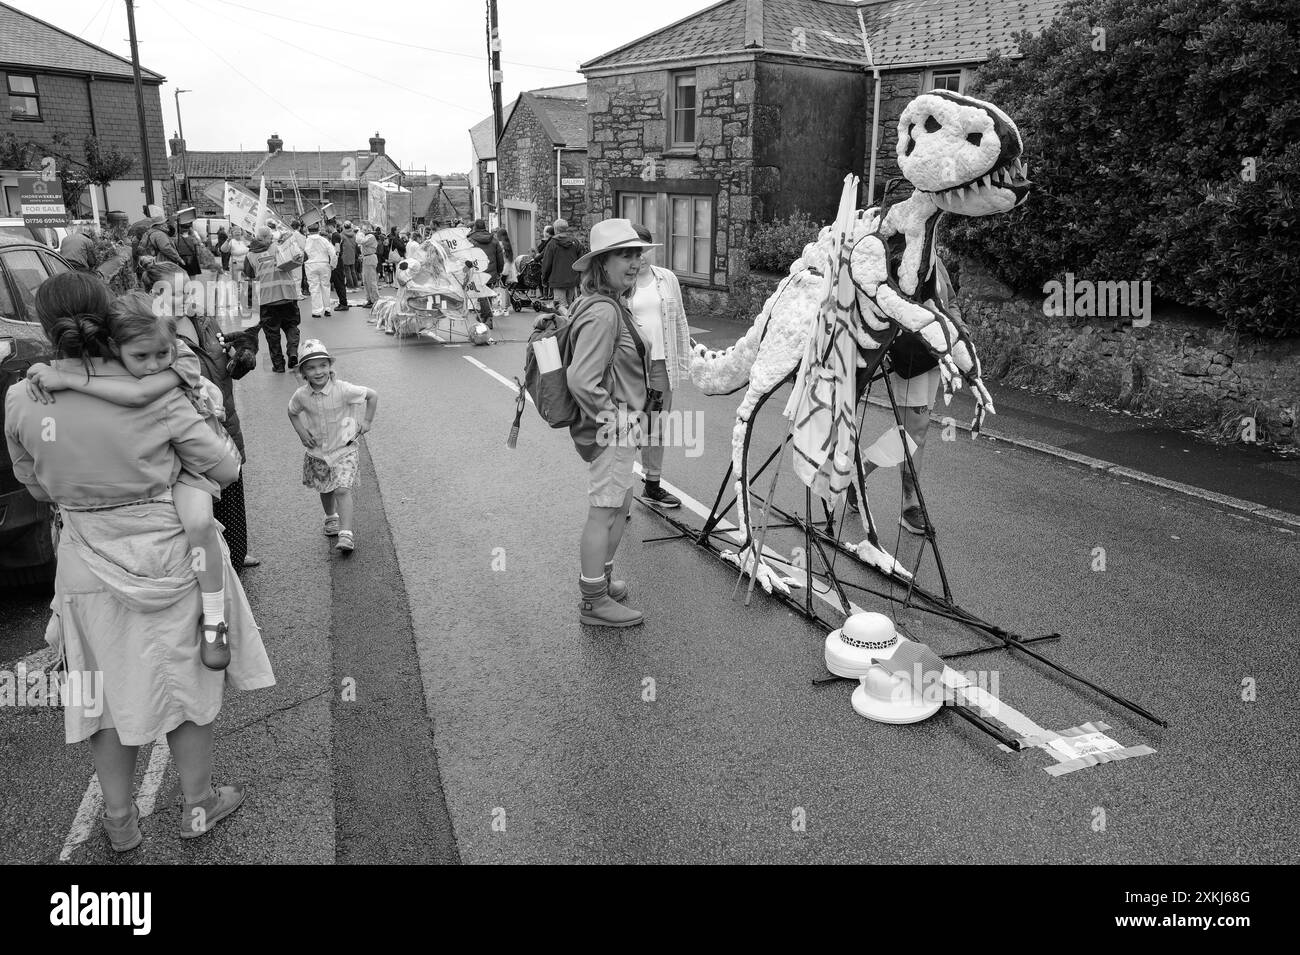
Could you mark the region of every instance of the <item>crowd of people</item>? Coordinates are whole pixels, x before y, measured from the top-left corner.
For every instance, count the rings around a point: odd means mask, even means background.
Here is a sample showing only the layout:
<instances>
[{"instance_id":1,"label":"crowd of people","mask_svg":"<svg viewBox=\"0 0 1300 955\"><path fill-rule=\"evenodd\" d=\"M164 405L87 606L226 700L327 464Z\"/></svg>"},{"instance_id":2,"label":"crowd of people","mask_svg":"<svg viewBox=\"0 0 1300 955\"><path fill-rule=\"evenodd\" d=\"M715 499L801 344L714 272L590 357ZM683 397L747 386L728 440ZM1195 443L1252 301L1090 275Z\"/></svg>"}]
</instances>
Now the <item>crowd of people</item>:
<instances>
[{"instance_id":1,"label":"crowd of people","mask_svg":"<svg viewBox=\"0 0 1300 955\"><path fill-rule=\"evenodd\" d=\"M6 395L5 431L16 477L63 517L50 640L68 671L103 671L109 700L97 717L71 699L64 710L67 743L89 740L104 799L103 828L114 850L130 851L142 840L132 789L138 747L165 734L179 767L184 798L180 836L199 837L242 804L245 786L213 782L212 739L223 690L269 687L275 678L238 573L259 561L248 553L243 465L247 457L232 385L256 366L260 335L265 335L272 373L296 372L301 382L286 406L290 424L304 448L301 483L319 496L325 533L344 557L358 546L353 504L361 466L357 442L374 424L378 392L337 377L333 353L317 335L300 341L300 301L310 297L312 317L320 318L349 307L346 292L364 287L367 307L380 300L379 284L414 243L435 230L390 231L294 221L286 228L258 227L250 238L236 227L217 236L211 265L257 288L258 324L224 334L211 316L192 313L175 282L170 303L138 292L114 297L98 275L87 237L70 236L64 247L74 271L49 278L36 293L35 310L55 353L51 364L36 364ZM587 514L579 538L579 619L583 624L623 628L644 623L644 614L628 604L632 588L613 571L632 502L635 459L643 460L643 498L663 509L682 503L662 486L664 448L659 429L690 366L692 340L677 275L654 262L661 245L647 228L621 218L595 223L587 245L559 218L528 253L539 261L542 280L568 326L565 383L581 413L568 432L586 471ZM136 231L135 254L145 287L191 269L193 236L154 215ZM486 255L492 284L501 286L517 278L509 233L478 220L467 238ZM923 442L933 375L899 381L903 403L913 405L908 428ZM52 421L60 440L45 440Z\"/></svg>"}]
</instances>

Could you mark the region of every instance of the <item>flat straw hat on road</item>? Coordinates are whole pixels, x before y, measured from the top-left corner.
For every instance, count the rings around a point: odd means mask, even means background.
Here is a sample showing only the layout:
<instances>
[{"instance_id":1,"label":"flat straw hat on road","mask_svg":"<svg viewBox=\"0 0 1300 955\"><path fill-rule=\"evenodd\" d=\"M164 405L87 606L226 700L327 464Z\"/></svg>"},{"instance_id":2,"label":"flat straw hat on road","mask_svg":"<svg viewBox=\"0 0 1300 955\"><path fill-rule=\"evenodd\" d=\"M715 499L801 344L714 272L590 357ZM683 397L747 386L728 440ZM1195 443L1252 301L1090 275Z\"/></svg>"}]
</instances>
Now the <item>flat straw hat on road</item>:
<instances>
[{"instance_id":1,"label":"flat straw hat on road","mask_svg":"<svg viewBox=\"0 0 1300 955\"><path fill-rule=\"evenodd\" d=\"M609 219L598 223L592 227L590 238L590 251L575 261L572 268L576 271L584 271L593 258L603 253L624 248L633 248L640 250L647 248L659 247L660 244L645 242L638 236L630 220L624 219Z\"/></svg>"}]
</instances>

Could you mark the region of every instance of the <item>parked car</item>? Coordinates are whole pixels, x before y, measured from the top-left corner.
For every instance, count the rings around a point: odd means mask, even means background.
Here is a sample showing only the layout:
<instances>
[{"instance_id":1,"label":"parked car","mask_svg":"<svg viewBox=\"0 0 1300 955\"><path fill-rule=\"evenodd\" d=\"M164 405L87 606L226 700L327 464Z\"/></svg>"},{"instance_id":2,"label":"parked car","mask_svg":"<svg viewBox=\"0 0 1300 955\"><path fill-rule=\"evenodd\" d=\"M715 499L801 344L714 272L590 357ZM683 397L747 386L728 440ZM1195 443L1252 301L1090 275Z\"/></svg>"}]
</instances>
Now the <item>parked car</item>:
<instances>
[{"instance_id":1,"label":"parked car","mask_svg":"<svg viewBox=\"0 0 1300 955\"><path fill-rule=\"evenodd\" d=\"M28 226L21 217L0 217L0 235L12 236L35 240L57 251L62 241L68 234L68 229L64 227L50 227Z\"/></svg>"},{"instance_id":2,"label":"parked car","mask_svg":"<svg viewBox=\"0 0 1300 955\"><path fill-rule=\"evenodd\" d=\"M69 270L68 264L52 249L33 238L0 234L0 434L4 424L4 395L10 386L24 380L27 369L33 363L50 361L53 351L34 312L35 290L49 277ZM35 500L14 475L5 440L0 439L0 588L46 583L53 579L59 531L54 507Z\"/></svg>"}]
</instances>

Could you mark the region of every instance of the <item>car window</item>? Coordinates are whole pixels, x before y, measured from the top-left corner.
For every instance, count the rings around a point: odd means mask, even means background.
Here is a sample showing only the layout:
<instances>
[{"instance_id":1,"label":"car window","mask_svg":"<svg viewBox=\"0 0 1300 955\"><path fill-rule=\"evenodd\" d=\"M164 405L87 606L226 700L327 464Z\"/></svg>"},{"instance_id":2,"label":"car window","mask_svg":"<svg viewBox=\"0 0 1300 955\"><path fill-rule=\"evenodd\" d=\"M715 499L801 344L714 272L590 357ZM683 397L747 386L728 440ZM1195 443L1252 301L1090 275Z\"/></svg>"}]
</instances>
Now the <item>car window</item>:
<instances>
[{"instance_id":1,"label":"car window","mask_svg":"<svg viewBox=\"0 0 1300 955\"><path fill-rule=\"evenodd\" d=\"M69 271L68 266L59 258L53 254L45 253L43 257L47 270L50 276L57 275Z\"/></svg>"},{"instance_id":2,"label":"car window","mask_svg":"<svg viewBox=\"0 0 1300 955\"><path fill-rule=\"evenodd\" d=\"M0 253L0 263L16 290L24 309L15 309L10 301L4 310L6 317L19 319L32 322L36 321L34 302L36 290L49 276L49 272L41 255L35 249L19 249ZM7 288L4 297L9 297Z\"/></svg>"}]
</instances>

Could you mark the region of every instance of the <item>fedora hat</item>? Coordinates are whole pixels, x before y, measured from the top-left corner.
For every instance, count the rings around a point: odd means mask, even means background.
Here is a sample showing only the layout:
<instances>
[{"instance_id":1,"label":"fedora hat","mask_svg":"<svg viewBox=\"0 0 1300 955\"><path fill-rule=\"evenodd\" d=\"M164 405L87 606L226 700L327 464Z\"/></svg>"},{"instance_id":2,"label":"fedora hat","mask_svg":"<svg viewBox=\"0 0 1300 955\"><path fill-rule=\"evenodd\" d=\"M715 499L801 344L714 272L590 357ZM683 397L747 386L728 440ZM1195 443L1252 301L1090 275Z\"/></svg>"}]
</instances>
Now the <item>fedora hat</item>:
<instances>
[{"instance_id":1,"label":"fedora hat","mask_svg":"<svg viewBox=\"0 0 1300 955\"><path fill-rule=\"evenodd\" d=\"M590 251L575 261L572 268L576 271L584 271L593 258L605 252L629 248L641 249L659 247L659 243L649 243L642 240L636 233L631 221L626 219L609 219L598 223L592 227L590 235Z\"/></svg>"},{"instance_id":2,"label":"fedora hat","mask_svg":"<svg viewBox=\"0 0 1300 955\"><path fill-rule=\"evenodd\" d=\"M894 724L908 724L922 721L937 713L943 704L943 693L938 693L938 699L926 699L926 687L915 687L908 677L893 673L878 665L873 665L860 679L859 686L854 690L851 700L854 709L860 716L879 722Z\"/></svg>"},{"instance_id":3,"label":"fedora hat","mask_svg":"<svg viewBox=\"0 0 1300 955\"><path fill-rule=\"evenodd\" d=\"M825 661L827 669L835 675L851 679L861 679L876 661L889 659L898 647L900 639L890 618L883 614L874 612L861 612L849 616L842 627L831 632L825 640Z\"/></svg>"},{"instance_id":4,"label":"fedora hat","mask_svg":"<svg viewBox=\"0 0 1300 955\"><path fill-rule=\"evenodd\" d=\"M326 358L332 363L333 359L328 350L322 341L315 339L308 339L302 342L299 350L298 363L302 364L313 358Z\"/></svg>"}]
</instances>

